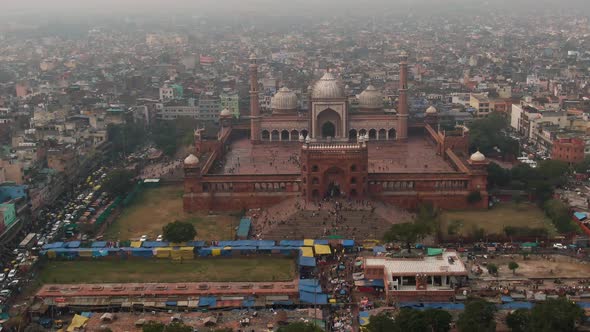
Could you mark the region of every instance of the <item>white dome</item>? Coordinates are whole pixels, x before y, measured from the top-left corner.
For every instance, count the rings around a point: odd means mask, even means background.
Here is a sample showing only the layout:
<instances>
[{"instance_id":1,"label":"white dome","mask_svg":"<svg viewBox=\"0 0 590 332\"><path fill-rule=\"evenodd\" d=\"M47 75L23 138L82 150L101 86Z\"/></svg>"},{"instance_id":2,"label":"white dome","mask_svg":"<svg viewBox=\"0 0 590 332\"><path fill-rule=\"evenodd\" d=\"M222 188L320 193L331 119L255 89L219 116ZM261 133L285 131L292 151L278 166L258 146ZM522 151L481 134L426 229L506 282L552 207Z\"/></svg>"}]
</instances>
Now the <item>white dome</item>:
<instances>
[{"instance_id":1,"label":"white dome","mask_svg":"<svg viewBox=\"0 0 590 332\"><path fill-rule=\"evenodd\" d=\"M325 99L344 98L345 96L344 89L340 83L330 72L326 72L323 77L314 84L311 95L313 99Z\"/></svg>"},{"instance_id":2,"label":"white dome","mask_svg":"<svg viewBox=\"0 0 590 332\"><path fill-rule=\"evenodd\" d=\"M485 161L486 157L478 150L470 156L470 160L473 161L478 162Z\"/></svg>"},{"instance_id":3,"label":"white dome","mask_svg":"<svg viewBox=\"0 0 590 332\"><path fill-rule=\"evenodd\" d=\"M379 109L383 108L383 96L374 86L370 85L358 96L359 107L363 109Z\"/></svg>"},{"instance_id":4,"label":"white dome","mask_svg":"<svg viewBox=\"0 0 590 332\"><path fill-rule=\"evenodd\" d=\"M283 87L272 97L271 102L271 109L276 110L296 110L298 102L297 96L294 92L287 88Z\"/></svg>"},{"instance_id":5,"label":"white dome","mask_svg":"<svg viewBox=\"0 0 590 332\"><path fill-rule=\"evenodd\" d=\"M427 114L435 114L437 113L437 109L433 106L431 106L427 108L425 112Z\"/></svg>"},{"instance_id":6,"label":"white dome","mask_svg":"<svg viewBox=\"0 0 590 332\"><path fill-rule=\"evenodd\" d=\"M195 165L199 163L199 159L195 155L191 154L189 156L184 159L184 164L189 165Z\"/></svg>"},{"instance_id":7,"label":"white dome","mask_svg":"<svg viewBox=\"0 0 590 332\"><path fill-rule=\"evenodd\" d=\"M220 113L220 117L231 117L231 112L226 108L227 109L223 109Z\"/></svg>"}]
</instances>

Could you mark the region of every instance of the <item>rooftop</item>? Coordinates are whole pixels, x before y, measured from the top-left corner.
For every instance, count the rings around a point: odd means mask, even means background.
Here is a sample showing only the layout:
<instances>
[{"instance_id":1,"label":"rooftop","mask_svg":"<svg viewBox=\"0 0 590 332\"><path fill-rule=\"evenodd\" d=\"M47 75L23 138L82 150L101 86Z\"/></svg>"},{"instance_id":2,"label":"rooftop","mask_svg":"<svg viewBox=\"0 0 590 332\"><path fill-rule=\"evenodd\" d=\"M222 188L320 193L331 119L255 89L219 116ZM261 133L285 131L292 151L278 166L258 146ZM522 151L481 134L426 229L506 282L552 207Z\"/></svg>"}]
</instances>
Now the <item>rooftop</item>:
<instances>
[{"instance_id":1,"label":"rooftop","mask_svg":"<svg viewBox=\"0 0 590 332\"><path fill-rule=\"evenodd\" d=\"M378 266L384 266L387 274L398 276L415 276L416 274L439 275L467 275L467 271L463 263L455 251L444 251L442 255L417 258L366 258L365 263L365 267ZM453 263L450 262L452 257Z\"/></svg>"}]
</instances>

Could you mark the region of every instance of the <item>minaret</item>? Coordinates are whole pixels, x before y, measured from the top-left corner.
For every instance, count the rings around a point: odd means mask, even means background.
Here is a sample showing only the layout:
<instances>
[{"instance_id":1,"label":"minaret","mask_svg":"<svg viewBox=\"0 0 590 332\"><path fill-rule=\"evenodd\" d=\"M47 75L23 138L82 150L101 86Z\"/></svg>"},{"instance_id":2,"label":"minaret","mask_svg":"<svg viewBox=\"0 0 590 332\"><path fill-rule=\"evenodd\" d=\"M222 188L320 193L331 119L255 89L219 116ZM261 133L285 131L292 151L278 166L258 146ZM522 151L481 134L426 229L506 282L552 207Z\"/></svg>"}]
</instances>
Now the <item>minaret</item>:
<instances>
[{"instance_id":1,"label":"minaret","mask_svg":"<svg viewBox=\"0 0 590 332\"><path fill-rule=\"evenodd\" d=\"M259 110L258 89L258 71L257 73L258 66L256 60L256 56L253 52L249 57L250 63L249 67L250 77L250 90L251 130L251 141L256 142L260 141L260 114Z\"/></svg>"},{"instance_id":2,"label":"minaret","mask_svg":"<svg viewBox=\"0 0 590 332\"><path fill-rule=\"evenodd\" d=\"M408 109L407 94L408 84L407 80L408 72L408 65L407 61L408 55L405 51L402 51L400 55L400 65L399 63L400 71L399 77L400 81L399 93L398 106L398 111L399 125L397 135L397 140L403 140L407 139L408 123Z\"/></svg>"}]
</instances>

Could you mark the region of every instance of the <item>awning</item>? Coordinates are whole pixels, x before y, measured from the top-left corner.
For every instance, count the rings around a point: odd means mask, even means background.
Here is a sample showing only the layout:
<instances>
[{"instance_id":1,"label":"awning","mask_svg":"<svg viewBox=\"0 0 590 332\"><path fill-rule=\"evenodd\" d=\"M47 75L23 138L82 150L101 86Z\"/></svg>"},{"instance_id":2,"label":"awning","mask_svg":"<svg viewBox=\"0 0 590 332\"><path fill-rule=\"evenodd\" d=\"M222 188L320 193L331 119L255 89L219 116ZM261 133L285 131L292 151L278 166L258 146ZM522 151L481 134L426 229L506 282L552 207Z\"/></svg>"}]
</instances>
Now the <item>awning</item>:
<instances>
[{"instance_id":1,"label":"awning","mask_svg":"<svg viewBox=\"0 0 590 332\"><path fill-rule=\"evenodd\" d=\"M331 254L331 249L329 245L314 245L314 250L317 256L318 255L324 255Z\"/></svg>"},{"instance_id":2,"label":"awning","mask_svg":"<svg viewBox=\"0 0 590 332\"><path fill-rule=\"evenodd\" d=\"M316 262L315 257L310 257L300 256L298 260L298 264L301 266L314 267L316 266Z\"/></svg>"},{"instance_id":3,"label":"awning","mask_svg":"<svg viewBox=\"0 0 590 332\"><path fill-rule=\"evenodd\" d=\"M311 247L301 247L301 256L306 257L314 257L313 248Z\"/></svg>"},{"instance_id":4,"label":"awning","mask_svg":"<svg viewBox=\"0 0 590 332\"><path fill-rule=\"evenodd\" d=\"M303 244L305 246L313 246L314 244L314 240L312 239L304 239Z\"/></svg>"}]
</instances>

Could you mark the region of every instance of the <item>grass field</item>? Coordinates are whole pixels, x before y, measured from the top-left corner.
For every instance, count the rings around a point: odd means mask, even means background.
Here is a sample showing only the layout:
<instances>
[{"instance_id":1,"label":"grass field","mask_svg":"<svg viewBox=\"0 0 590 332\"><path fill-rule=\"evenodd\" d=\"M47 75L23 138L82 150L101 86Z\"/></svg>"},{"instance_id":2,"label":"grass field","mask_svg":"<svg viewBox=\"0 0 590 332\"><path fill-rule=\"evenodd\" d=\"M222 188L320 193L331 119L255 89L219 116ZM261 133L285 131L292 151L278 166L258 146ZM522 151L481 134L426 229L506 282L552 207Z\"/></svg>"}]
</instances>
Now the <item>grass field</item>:
<instances>
[{"instance_id":1,"label":"grass field","mask_svg":"<svg viewBox=\"0 0 590 332\"><path fill-rule=\"evenodd\" d=\"M248 281L253 282L276 281L291 281L295 276L295 265L293 259L287 258L282 258L260 257L262 258L221 258L188 260L182 263L164 259L111 260L99 261L50 261L41 271L37 279L41 284L52 283L111 283L142 282L196 282L207 281L211 282Z\"/></svg>"},{"instance_id":2,"label":"grass field","mask_svg":"<svg viewBox=\"0 0 590 332\"><path fill-rule=\"evenodd\" d=\"M441 229L445 235L449 225L455 221L459 224L457 234L467 236L476 227L484 229L486 234L503 234L503 230L505 226L525 227L534 228L543 228L547 229L550 235L555 235L556 231L550 220L547 218L542 210L533 204L523 204L503 203L485 211L447 211L443 212L441 220Z\"/></svg>"},{"instance_id":3,"label":"grass field","mask_svg":"<svg viewBox=\"0 0 590 332\"><path fill-rule=\"evenodd\" d=\"M235 228L239 222L238 218L229 214L207 215L207 211L192 214L184 213L182 206L182 197L183 189L182 185L170 185L145 190L138 196L133 204L125 209L113 224L109 226L104 235L106 239L119 240L136 239L145 234L153 239L162 233L162 227L169 223L177 220L190 222L194 224L197 231L197 239L211 240L234 239Z\"/></svg>"}]
</instances>

